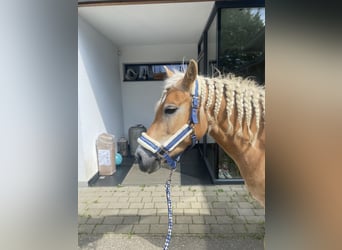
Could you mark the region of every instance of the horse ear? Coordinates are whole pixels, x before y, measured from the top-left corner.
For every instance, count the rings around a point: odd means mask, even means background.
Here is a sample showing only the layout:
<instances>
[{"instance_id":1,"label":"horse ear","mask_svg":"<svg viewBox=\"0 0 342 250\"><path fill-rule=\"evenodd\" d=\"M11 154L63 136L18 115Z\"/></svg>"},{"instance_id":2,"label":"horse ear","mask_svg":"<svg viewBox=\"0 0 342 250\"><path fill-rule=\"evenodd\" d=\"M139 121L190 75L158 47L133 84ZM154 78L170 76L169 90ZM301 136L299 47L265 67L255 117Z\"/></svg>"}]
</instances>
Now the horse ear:
<instances>
[{"instance_id":1,"label":"horse ear","mask_svg":"<svg viewBox=\"0 0 342 250\"><path fill-rule=\"evenodd\" d=\"M182 81L183 87L187 90L189 90L192 84L196 79L198 74L198 68L197 63L195 60L191 59L187 68L187 70L184 76L183 83Z\"/></svg>"},{"instance_id":2,"label":"horse ear","mask_svg":"<svg viewBox=\"0 0 342 250\"><path fill-rule=\"evenodd\" d=\"M165 66L163 66L166 72L167 78L168 78L172 77L174 73L167 67Z\"/></svg>"}]
</instances>

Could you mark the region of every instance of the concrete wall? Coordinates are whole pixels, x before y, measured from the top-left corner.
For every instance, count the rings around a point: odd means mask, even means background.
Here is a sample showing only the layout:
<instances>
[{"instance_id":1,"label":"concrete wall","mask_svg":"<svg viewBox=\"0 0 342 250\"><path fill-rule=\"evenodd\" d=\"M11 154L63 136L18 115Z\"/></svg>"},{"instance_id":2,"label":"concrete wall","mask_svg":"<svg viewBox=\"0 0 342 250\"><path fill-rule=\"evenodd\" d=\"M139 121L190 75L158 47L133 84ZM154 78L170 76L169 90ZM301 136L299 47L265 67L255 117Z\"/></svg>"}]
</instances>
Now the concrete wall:
<instances>
[{"instance_id":1,"label":"concrete wall","mask_svg":"<svg viewBox=\"0 0 342 250\"><path fill-rule=\"evenodd\" d=\"M78 148L79 152L78 171L78 175L79 183L86 183L89 179L95 175L98 170L96 152L96 140L99 134L106 132L115 135L116 139L124 135L123 124L123 116L121 92L121 84L119 68L119 61L117 48L111 42L92 27L79 16L78 33L78 126L79 133Z\"/></svg>"},{"instance_id":2,"label":"concrete wall","mask_svg":"<svg viewBox=\"0 0 342 250\"><path fill-rule=\"evenodd\" d=\"M120 48L120 68L122 91L124 130L125 137L128 139L128 128L137 124L142 124L148 128L152 122L154 117L154 111L156 102L159 100L163 87L163 81L122 82L123 76L123 63L155 63L183 61L183 57L186 61L197 58L197 44L164 44L162 45L138 46L129 46Z\"/></svg>"}]
</instances>

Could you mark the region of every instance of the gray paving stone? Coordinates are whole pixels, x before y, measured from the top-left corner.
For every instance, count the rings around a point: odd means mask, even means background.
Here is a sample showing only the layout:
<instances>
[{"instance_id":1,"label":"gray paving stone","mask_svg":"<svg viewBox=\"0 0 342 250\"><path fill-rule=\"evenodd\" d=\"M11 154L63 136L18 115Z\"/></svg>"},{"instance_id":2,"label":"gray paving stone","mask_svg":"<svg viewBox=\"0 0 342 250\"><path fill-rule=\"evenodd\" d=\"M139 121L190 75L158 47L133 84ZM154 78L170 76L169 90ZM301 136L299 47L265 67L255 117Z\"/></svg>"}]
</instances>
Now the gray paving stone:
<instances>
[{"instance_id":1,"label":"gray paving stone","mask_svg":"<svg viewBox=\"0 0 342 250\"><path fill-rule=\"evenodd\" d=\"M216 216L204 216L205 225L206 224L217 224L217 221Z\"/></svg>"},{"instance_id":2,"label":"gray paving stone","mask_svg":"<svg viewBox=\"0 0 342 250\"><path fill-rule=\"evenodd\" d=\"M195 224L205 224L205 221L203 216L192 216L192 222Z\"/></svg>"},{"instance_id":3,"label":"gray paving stone","mask_svg":"<svg viewBox=\"0 0 342 250\"><path fill-rule=\"evenodd\" d=\"M122 216L106 216L104 219L103 224L122 224L123 220L124 217Z\"/></svg>"},{"instance_id":4,"label":"gray paving stone","mask_svg":"<svg viewBox=\"0 0 342 250\"><path fill-rule=\"evenodd\" d=\"M172 185L171 195L173 212L173 234L185 235L190 234L211 234L215 235L244 234L249 235L253 234L264 235L265 231L265 209L249 196L243 185L182 186ZM163 185L151 186L100 187L83 188L79 191L78 222L80 235L113 233L111 235L122 234L145 234L165 236L168 228L167 208L165 194Z\"/></svg>"},{"instance_id":5,"label":"gray paving stone","mask_svg":"<svg viewBox=\"0 0 342 250\"><path fill-rule=\"evenodd\" d=\"M103 222L104 218L103 217L99 217L97 218L89 218L86 223L87 224L95 224L93 225L97 224L101 224Z\"/></svg>"},{"instance_id":6,"label":"gray paving stone","mask_svg":"<svg viewBox=\"0 0 342 250\"><path fill-rule=\"evenodd\" d=\"M132 231L132 233L139 234L148 234L150 229L150 225L149 224L145 224L143 225L134 225Z\"/></svg>"},{"instance_id":7,"label":"gray paving stone","mask_svg":"<svg viewBox=\"0 0 342 250\"><path fill-rule=\"evenodd\" d=\"M217 223L220 224L231 224L233 223L233 219L229 216L223 215L225 216L216 216Z\"/></svg>"},{"instance_id":8,"label":"gray paving stone","mask_svg":"<svg viewBox=\"0 0 342 250\"><path fill-rule=\"evenodd\" d=\"M175 216L175 222L178 224L182 224L187 223L191 224L192 222L192 217L190 216L177 216L179 215Z\"/></svg>"},{"instance_id":9,"label":"gray paving stone","mask_svg":"<svg viewBox=\"0 0 342 250\"><path fill-rule=\"evenodd\" d=\"M128 217L124 217L123 220L122 224L131 224L129 225L135 224L139 224L139 216L126 216Z\"/></svg>"},{"instance_id":10,"label":"gray paving stone","mask_svg":"<svg viewBox=\"0 0 342 250\"><path fill-rule=\"evenodd\" d=\"M211 225L210 226L211 232L215 234L228 234L233 232L233 230L232 225L221 225L213 224Z\"/></svg>"},{"instance_id":11,"label":"gray paving stone","mask_svg":"<svg viewBox=\"0 0 342 250\"><path fill-rule=\"evenodd\" d=\"M115 229L114 230L115 233L131 233L133 228L133 225L116 225Z\"/></svg>"},{"instance_id":12,"label":"gray paving stone","mask_svg":"<svg viewBox=\"0 0 342 250\"><path fill-rule=\"evenodd\" d=\"M168 230L168 224L151 224L150 227L150 233L155 234L166 234Z\"/></svg>"},{"instance_id":13,"label":"gray paving stone","mask_svg":"<svg viewBox=\"0 0 342 250\"><path fill-rule=\"evenodd\" d=\"M80 233L88 233L88 234L92 233L95 226L96 225L85 224L83 224L79 226L78 231Z\"/></svg>"},{"instance_id":14,"label":"gray paving stone","mask_svg":"<svg viewBox=\"0 0 342 250\"><path fill-rule=\"evenodd\" d=\"M189 225L187 224L174 224L172 229L172 233L177 234L184 234L189 233Z\"/></svg>"},{"instance_id":15,"label":"gray paving stone","mask_svg":"<svg viewBox=\"0 0 342 250\"><path fill-rule=\"evenodd\" d=\"M196 225L190 224L189 227L189 233L196 234L209 234L211 229L210 226L211 225L200 224Z\"/></svg>"},{"instance_id":16,"label":"gray paving stone","mask_svg":"<svg viewBox=\"0 0 342 250\"><path fill-rule=\"evenodd\" d=\"M93 232L95 234L102 234L110 232L114 232L113 231L114 226L112 225L96 225Z\"/></svg>"},{"instance_id":17,"label":"gray paving stone","mask_svg":"<svg viewBox=\"0 0 342 250\"><path fill-rule=\"evenodd\" d=\"M255 215L253 209L247 208L240 208L238 209L237 209L239 214L242 215L247 216L251 216Z\"/></svg>"},{"instance_id":18,"label":"gray paving stone","mask_svg":"<svg viewBox=\"0 0 342 250\"><path fill-rule=\"evenodd\" d=\"M245 233L247 232L247 230L244 224L233 224L232 227L233 227L233 231L236 233L242 233L240 234Z\"/></svg>"},{"instance_id":19,"label":"gray paving stone","mask_svg":"<svg viewBox=\"0 0 342 250\"><path fill-rule=\"evenodd\" d=\"M140 224L158 224L160 221L160 217L158 216L141 216L139 223Z\"/></svg>"},{"instance_id":20,"label":"gray paving stone","mask_svg":"<svg viewBox=\"0 0 342 250\"><path fill-rule=\"evenodd\" d=\"M213 215L226 215L226 210L223 208L213 208L211 209L210 210L210 214Z\"/></svg>"}]
</instances>

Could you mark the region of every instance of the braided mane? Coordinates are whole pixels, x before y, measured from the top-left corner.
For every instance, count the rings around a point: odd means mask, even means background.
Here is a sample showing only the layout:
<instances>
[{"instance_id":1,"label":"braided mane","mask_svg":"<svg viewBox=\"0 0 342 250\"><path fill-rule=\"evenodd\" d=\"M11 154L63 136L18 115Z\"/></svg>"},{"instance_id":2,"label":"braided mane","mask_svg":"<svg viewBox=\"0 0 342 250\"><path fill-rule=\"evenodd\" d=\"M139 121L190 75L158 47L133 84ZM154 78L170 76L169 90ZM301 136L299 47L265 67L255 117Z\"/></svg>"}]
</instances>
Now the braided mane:
<instances>
[{"instance_id":1,"label":"braided mane","mask_svg":"<svg viewBox=\"0 0 342 250\"><path fill-rule=\"evenodd\" d=\"M232 115L234 106L235 106L237 114L237 119L239 126L236 135L242 136L243 119L247 126L250 142L254 144L260 127L260 123L264 121L265 117L265 88L257 85L256 82L250 79L236 76L232 74L227 74L229 75L212 78L198 76L197 78L201 88L201 106L203 106L208 118L209 122L214 125L217 120L217 118L220 111L223 98L226 102L225 106L226 110L228 126L227 132L228 134L233 132L234 127L230 119L231 115ZM164 88L167 89L175 85L184 77L184 73L176 72L172 77L167 79ZM256 127L256 131L251 131L251 123L253 114L255 115Z\"/></svg>"}]
</instances>

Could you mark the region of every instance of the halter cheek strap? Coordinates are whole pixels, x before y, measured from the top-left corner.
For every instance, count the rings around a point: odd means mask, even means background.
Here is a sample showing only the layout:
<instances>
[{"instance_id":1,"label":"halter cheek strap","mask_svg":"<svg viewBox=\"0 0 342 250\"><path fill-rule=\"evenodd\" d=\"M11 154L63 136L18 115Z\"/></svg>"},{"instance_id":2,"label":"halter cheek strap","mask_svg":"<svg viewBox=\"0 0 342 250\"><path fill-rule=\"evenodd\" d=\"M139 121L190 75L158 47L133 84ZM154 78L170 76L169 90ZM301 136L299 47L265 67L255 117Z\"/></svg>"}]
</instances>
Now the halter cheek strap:
<instances>
[{"instance_id":1,"label":"halter cheek strap","mask_svg":"<svg viewBox=\"0 0 342 250\"><path fill-rule=\"evenodd\" d=\"M154 154L159 158L165 159L169 166L173 169L175 169L178 162L181 156L181 154L174 159L168 154L172 151L187 137L191 134L192 142L191 148L197 143L197 139L194 130L194 125L198 123L199 96L199 91L198 80L196 79L194 86L192 90L192 105L190 117L190 123L186 124L181 128L172 136L168 140L162 144L152 138L145 133L143 133L137 140L140 145Z\"/></svg>"}]
</instances>

